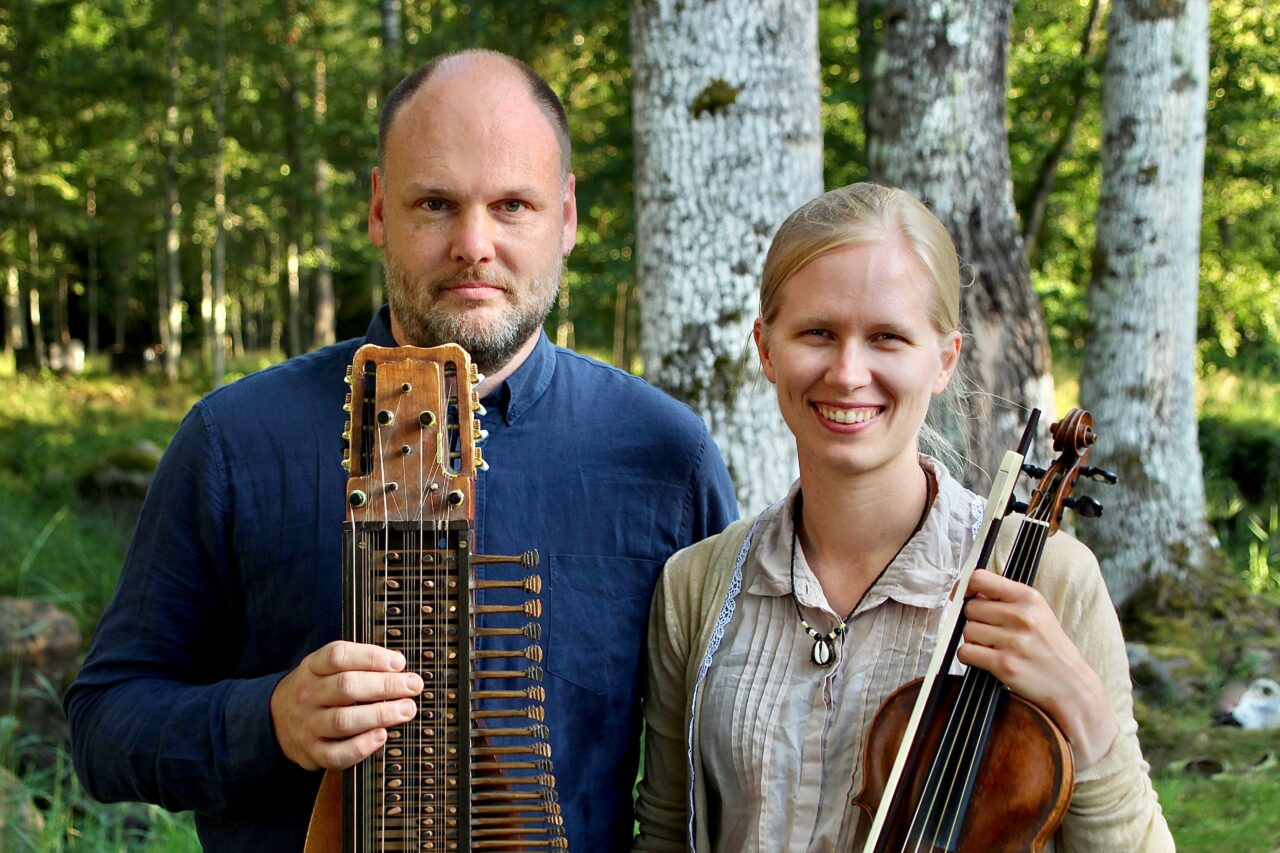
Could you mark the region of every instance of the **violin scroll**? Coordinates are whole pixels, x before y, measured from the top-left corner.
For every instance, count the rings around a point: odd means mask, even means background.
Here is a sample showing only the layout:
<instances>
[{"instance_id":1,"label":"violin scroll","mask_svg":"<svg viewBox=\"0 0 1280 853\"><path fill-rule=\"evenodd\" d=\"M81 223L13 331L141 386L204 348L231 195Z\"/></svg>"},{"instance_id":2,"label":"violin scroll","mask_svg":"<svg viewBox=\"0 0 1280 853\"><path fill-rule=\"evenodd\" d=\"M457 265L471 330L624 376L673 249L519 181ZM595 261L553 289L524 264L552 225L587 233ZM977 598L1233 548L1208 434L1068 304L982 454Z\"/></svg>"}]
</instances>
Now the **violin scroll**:
<instances>
[{"instance_id":1,"label":"violin scroll","mask_svg":"<svg viewBox=\"0 0 1280 853\"><path fill-rule=\"evenodd\" d=\"M1054 450L1059 454L1047 470L1028 464L1023 466L1023 472L1039 480L1027 504L1015 501L1009 508L1026 513L1027 517L1047 524L1051 534L1057 531L1065 509L1073 509L1082 517L1095 518L1102 514L1102 504L1088 496L1072 497L1071 493L1077 480L1082 476L1109 485L1115 483L1118 479L1114 473L1085 464L1091 448L1098 441L1091 414L1084 410L1076 408L1070 410L1064 418L1050 426Z\"/></svg>"}]
</instances>

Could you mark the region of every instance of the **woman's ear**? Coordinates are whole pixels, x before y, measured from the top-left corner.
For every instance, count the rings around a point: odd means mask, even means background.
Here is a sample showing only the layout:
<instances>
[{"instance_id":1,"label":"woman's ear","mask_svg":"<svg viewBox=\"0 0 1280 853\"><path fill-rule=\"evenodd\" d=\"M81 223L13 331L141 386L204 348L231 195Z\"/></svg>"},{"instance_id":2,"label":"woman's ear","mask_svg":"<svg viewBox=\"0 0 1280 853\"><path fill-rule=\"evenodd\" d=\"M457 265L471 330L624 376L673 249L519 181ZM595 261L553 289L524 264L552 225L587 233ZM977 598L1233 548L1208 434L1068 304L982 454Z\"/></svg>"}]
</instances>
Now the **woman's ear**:
<instances>
[{"instance_id":1,"label":"woman's ear","mask_svg":"<svg viewBox=\"0 0 1280 853\"><path fill-rule=\"evenodd\" d=\"M771 359L770 350L770 344L767 333L761 318L757 317L753 325L753 336L762 369L767 379L772 383L776 383L774 366Z\"/></svg>"},{"instance_id":2,"label":"woman's ear","mask_svg":"<svg viewBox=\"0 0 1280 853\"><path fill-rule=\"evenodd\" d=\"M957 367L962 347L962 335L958 330L954 330L943 338L941 346L941 365L931 393L936 395L944 391Z\"/></svg>"}]
</instances>

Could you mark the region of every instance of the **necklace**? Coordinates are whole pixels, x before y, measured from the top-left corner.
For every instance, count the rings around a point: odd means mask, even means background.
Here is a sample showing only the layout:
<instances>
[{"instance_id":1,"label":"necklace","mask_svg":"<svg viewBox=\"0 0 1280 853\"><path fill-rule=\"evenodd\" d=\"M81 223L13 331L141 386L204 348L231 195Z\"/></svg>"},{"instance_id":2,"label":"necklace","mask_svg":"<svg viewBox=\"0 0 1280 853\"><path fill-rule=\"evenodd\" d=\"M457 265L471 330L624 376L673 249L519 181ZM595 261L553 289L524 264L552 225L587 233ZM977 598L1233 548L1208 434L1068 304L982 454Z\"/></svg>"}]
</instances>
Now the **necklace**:
<instances>
[{"instance_id":1,"label":"necklace","mask_svg":"<svg viewBox=\"0 0 1280 853\"><path fill-rule=\"evenodd\" d=\"M804 616L795 591L795 568L798 537L797 530L802 510L802 493L797 493L791 548L790 571L791 597L803 630L814 642L811 657L812 662L821 667L828 667L834 662L836 641L845 631L849 622L867 595L897 558L903 549L923 526L936 494L936 482L932 474L926 470L927 491L923 508L915 528L863 592L847 615L828 634L823 634L810 626Z\"/></svg>"}]
</instances>

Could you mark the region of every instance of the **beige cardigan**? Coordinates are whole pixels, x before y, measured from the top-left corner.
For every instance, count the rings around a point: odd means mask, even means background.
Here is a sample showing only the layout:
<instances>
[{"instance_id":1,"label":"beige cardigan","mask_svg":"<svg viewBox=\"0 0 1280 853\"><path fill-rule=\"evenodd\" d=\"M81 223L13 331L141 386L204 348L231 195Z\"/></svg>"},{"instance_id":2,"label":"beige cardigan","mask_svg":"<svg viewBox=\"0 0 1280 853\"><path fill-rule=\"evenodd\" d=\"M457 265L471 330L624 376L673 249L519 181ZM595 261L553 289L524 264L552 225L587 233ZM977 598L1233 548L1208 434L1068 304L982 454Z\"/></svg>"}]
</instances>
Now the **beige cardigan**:
<instances>
[{"instance_id":1,"label":"beige cardigan","mask_svg":"<svg viewBox=\"0 0 1280 853\"><path fill-rule=\"evenodd\" d=\"M717 535L679 552L668 561L655 592L648 634L648 688L644 708L646 738L644 776L638 787L636 850L712 850L707 827L696 815L706 812L706 791L699 746L700 685L714 657L707 652L732 616L732 601L740 593L741 571L734 571L746 560L754 519L743 519ZM1137 739L1127 661L1119 625L1093 554L1076 540L1061 532L1048 541L1036 584L1067 633L1107 687L1120 731L1108 755L1078 775L1068 813L1049 849L1057 851L1171 851L1175 848L1150 781ZM1016 515L1004 521L996 551L1001 566L1018 527Z\"/></svg>"}]
</instances>

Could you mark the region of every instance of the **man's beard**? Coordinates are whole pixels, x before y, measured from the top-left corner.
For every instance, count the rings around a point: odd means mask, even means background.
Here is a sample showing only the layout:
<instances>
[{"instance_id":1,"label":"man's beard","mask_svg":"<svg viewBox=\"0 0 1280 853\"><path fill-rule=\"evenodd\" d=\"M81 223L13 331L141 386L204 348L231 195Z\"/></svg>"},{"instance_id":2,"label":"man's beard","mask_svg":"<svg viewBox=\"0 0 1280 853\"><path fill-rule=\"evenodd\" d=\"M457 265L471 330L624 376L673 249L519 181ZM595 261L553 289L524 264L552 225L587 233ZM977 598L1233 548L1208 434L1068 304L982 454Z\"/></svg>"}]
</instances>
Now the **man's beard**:
<instances>
[{"instance_id":1,"label":"man's beard","mask_svg":"<svg viewBox=\"0 0 1280 853\"><path fill-rule=\"evenodd\" d=\"M481 373L493 373L505 366L530 337L540 330L557 295L563 273L563 261L559 262L551 271L531 278L522 298L520 285L508 276L500 276L471 267L429 282L415 281L404 267L388 251L384 257L391 309L405 339L400 343L426 347L455 342L466 350ZM452 312L442 309L439 303L440 296L448 286L480 280L503 289L503 306L499 317L481 319L468 309Z\"/></svg>"}]
</instances>

